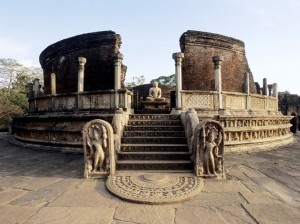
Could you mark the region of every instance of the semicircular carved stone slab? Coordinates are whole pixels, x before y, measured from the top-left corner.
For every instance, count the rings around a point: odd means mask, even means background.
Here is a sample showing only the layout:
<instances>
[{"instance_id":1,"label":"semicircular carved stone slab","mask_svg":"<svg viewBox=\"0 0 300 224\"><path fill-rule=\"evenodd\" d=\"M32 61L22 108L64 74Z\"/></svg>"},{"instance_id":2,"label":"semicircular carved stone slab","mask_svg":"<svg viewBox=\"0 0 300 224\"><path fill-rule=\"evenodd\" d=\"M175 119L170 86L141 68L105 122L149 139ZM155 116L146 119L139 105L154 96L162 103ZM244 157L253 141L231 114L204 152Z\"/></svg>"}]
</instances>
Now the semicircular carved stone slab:
<instances>
[{"instance_id":1,"label":"semicircular carved stone slab","mask_svg":"<svg viewBox=\"0 0 300 224\"><path fill-rule=\"evenodd\" d=\"M95 119L85 124L82 131L83 137L84 159L84 178L95 178L105 176L109 174L114 176L115 170L115 158L114 145L113 130L111 125L107 122L103 120L99 119Z\"/></svg>"},{"instance_id":2,"label":"semicircular carved stone slab","mask_svg":"<svg viewBox=\"0 0 300 224\"><path fill-rule=\"evenodd\" d=\"M106 182L107 189L113 194L123 199L133 202L147 204L162 204L173 203L189 199L190 198L199 194L203 187L203 180L197 177L178 176L162 174L146 174L138 176L109 176Z\"/></svg>"},{"instance_id":3,"label":"semicircular carved stone slab","mask_svg":"<svg viewBox=\"0 0 300 224\"><path fill-rule=\"evenodd\" d=\"M191 155L194 163L194 169L196 176L205 177L220 177L225 178L224 165L224 130L222 126L219 122L212 120L204 120L197 125L195 129L195 134L192 153Z\"/></svg>"}]
</instances>

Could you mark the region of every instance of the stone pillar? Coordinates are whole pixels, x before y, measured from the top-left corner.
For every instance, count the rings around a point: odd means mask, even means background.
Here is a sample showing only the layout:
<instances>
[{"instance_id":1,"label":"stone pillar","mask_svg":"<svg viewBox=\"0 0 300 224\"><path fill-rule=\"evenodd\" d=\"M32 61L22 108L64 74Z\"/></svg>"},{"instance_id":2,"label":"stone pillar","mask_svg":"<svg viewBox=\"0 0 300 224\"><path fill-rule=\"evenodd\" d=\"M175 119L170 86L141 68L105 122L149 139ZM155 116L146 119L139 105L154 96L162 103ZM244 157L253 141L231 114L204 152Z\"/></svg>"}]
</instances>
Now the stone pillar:
<instances>
[{"instance_id":1,"label":"stone pillar","mask_svg":"<svg viewBox=\"0 0 300 224\"><path fill-rule=\"evenodd\" d=\"M215 83L215 89L218 93L219 103L219 109L223 109L222 92L222 82L221 67L221 63L224 59L223 56L214 56L212 59L212 60L214 64Z\"/></svg>"},{"instance_id":2,"label":"stone pillar","mask_svg":"<svg viewBox=\"0 0 300 224\"><path fill-rule=\"evenodd\" d=\"M79 66L78 67L78 92L83 92L84 90L84 67L86 62L86 58L82 57L78 57Z\"/></svg>"},{"instance_id":3,"label":"stone pillar","mask_svg":"<svg viewBox=\"0 0 300 224\"><path fill-rule=\"evenodd\" d=\"M268 84L270 85L267 85L268 89L268 96L272 96L272 89L273 85L272 84Z\"/></svg>"},{"instance_id":4,"label":"stone pillar","mask_svg":"<svg viewBox=\"0 0 300 224\"><path fill-rule=\"evenodd\" d=\"M272 96L278 98L278 84L277 83L273 83L273 92Z\"/></svg>"},{"instance_id":5,"label":"stone pillar","mask_svg":"<svg viewBox=\"0 0 300 224\"><path fill-rule=\"evenodd\" d=\"M118 91L121 87L121 75L122 71L121 70L121 66L123 58L123 55L121 53L117 53L119 54L116 54L114 62L114 68L115 68L114 72L114 76L115 80L114 81L115 99L115 108L118 108L119 106L119 96Z\"/></svg>"},{"instance_id":6,"label":"stone pillar","mask_svg":"<svg viewBox=\"0 0 300 224\"><path fill-rule=\"evenodd\" d=\"M26 84L28 85L26 86L27 90L27 95L28 99L32 99L34 96L33 87L33 83L30 82Z\"/></svg>"},{"instance_id":7,"label":"stone pillar","mask_svg":"<svg viewBox=\"0 0 300 224\"><path fill-rule=\"evenodd\" d=\"M176 86L176 109L181 109L182 107L181 97L182 85L182 59L184 58L184 54L180 52L177 52L172 54L172 57L175 61L175 68Z\"/></svg>"},{"instance_id":8,"label":"stone pillar","mask_svg":"<svg viewBox=\"0 0 300 224\"><path fill-rule=\"evenodd\" d=\"M249 76L250 76L249 72L246 72L244 78L244 86L243 84L244 92L247 93L249 96L250 92L250 85Z\"/></svg>"},{"instance_id":9,"label":"stone pillar","mask_svg":"<svg viewBox=\"0 0 300 224\"><path fill-rule=\"evenodd\" d=\"M263 90L262 95L268 95L267 92L267 80L265 77L263 80Z\"/></svg>"},{"instance_id":10,"label":"stone pillar","mask_svg":"<svg viewBox=\"0 0 300 224\"><path fill-rule=\"evenodd\" d=\"M56 74L55 73L51 73L50 75L51 79L51 94L54 95L56 94Z\"/></svg>"},{"instance_id":11,"label":"stone pillar","mask_svg":"<svg viewBox=\"0 0 300 224\"><path fill-rule=\"evenodd\" d=\"M33 88L34 98L38 97L40 94L40 86L39 79L37 78L33 80Z\"/></svg>"}]
</instances>

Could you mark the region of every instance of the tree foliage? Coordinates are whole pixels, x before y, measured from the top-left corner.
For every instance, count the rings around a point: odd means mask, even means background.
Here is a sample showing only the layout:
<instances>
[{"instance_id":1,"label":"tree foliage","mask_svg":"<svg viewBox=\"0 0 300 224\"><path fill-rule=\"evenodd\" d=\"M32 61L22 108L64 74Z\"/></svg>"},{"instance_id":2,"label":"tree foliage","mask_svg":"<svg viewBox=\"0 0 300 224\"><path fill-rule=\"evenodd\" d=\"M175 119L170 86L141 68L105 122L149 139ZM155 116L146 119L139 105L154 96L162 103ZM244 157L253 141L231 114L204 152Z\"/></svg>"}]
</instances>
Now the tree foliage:
<instances>
[{"instance_id":1,"label":"tree foliage","mask_svg":"<svg viewBox=\"0 0 300 224\"><path fill-rule=\"evenodd\" d=\"M141 85L145 83L145 78L142 74L141 76L136 76L132 77L132 80L128 82L125 82L125 86L128 88L130 88Z\"/></svg>"},{"instance_id":2,"label":"tree foliage","mask_svg":"<svg viewBox=\"0 0 300 224\"><path fill-rule=\"evenodd\" d=\"M156 81L161 84L163 85L176 86L176 81L174 73L173 75L167 76L161 76L156 79L151 80L151 84L152 83L155 81Z\"/></svg>"},{"instance_id":3,"label":"tree foliage","mask_svg":"<svg viewBox=\"0 0 300 224\"><path fill-rule=\"evenodd\" d=\"M31 81L35 78L41 78L42 74L41 68L33 67L26 67L22 65L13 59L0 59L0 105L1 103L0 112L0 128L7 127L9 117L15 117L20 116L28 111L28 100L26 94L26 84Z\"/></svg>"}]
</instances>

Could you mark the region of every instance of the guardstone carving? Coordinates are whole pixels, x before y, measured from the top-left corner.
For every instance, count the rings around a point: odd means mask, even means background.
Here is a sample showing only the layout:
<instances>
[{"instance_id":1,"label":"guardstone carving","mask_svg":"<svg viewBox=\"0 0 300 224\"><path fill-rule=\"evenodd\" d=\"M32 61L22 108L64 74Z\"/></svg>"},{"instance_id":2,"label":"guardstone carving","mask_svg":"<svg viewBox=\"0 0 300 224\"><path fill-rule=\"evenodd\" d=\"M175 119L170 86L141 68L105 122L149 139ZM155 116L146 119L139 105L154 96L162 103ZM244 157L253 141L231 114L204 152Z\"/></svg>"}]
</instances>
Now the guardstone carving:
<instances>
[{"instance_id":1,"label":"guardstone carving","mask_svg":"<svg viewBox=\"0 0 300 224\"><path fill-rule=\"evenodd\" d=\"M221 177L225 178L224 165L224 132L223 128L219 122L211 120L205 120L200 122L195 129L195 133L194 142L193 146L192 159L194 163L194 169L196 176L207 177Z\"/></svg>"},{"instance_id":2,"label":"guardstone carving","mask_svg":"<svg viewBox=\"0 0 300 224\"><path fill-rule=\"evenodd\" d=\"M91 178L104 176L109 174L114 176L115 170L115 155L114 144L113 131L111 125L107 122L98 118L87 123L83 128L83 137L84 159L84 178Z\"/></svg>"}]
</instances>

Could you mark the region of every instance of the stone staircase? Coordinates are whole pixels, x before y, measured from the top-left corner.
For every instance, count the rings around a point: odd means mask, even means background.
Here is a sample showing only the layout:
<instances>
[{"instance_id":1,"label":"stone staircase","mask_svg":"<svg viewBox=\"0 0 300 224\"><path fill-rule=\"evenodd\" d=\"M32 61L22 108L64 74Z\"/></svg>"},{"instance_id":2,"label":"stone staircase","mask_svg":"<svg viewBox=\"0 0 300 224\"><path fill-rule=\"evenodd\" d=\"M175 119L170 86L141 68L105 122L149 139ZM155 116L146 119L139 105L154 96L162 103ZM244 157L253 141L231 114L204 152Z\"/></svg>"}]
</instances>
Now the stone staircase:
<instances>
[{"instance_id":1,"label":"stone staircase","mask_svg":"<svg viewBox=\"0 0 300 224\"><path fill-rule=\"evenodd\" d=\"M178 172L191 172L193 167L189 155L187 141L179 115L159 114L137 114L135 115L130 115L129 123L125 128L121 142L121 151L118 155L117 164L117 169L122 171L127 170L155 171Z\"/></svg>"}]
</instances>

